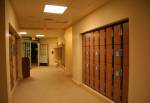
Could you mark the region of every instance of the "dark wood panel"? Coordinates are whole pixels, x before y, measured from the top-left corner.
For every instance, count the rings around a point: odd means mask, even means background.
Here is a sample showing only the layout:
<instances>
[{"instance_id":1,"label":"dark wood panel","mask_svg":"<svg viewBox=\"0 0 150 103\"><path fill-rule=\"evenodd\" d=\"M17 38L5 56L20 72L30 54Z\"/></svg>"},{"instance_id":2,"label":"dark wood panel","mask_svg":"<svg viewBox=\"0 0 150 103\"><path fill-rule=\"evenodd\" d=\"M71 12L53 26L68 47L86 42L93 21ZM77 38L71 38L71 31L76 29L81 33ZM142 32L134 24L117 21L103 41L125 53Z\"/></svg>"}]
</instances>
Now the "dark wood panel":
<instances>
[{"instance_id":1,"label":"dark wood panel","mask_svg":"<svg viewBox=\"0 0 150 103\"><path fill-rule=\"evenodd\" d=\"M94 44L94 35L92 31L90 34L90 46L93 46Z\"/></svg>"},{"instance_id":2,"label":"dark wood panel","mask_svg":"<svg viewBox=\"0 0 150 103\"><path fill-rule=\"evenodd\" d=\"M112 63L112 59L113 53L112 45L107 45L106 50L106 62L108 63Z\"/></svg>"},{"instance_id":3,"label":"dark wood panel","mask_svg":"<svg viewBox=\"0 0 150 103\"><path fill-rule=\"evenodd\" d=\"M99 64L99 57L100 55L99 46L95 46L95 54L94 52L95 62L97 64Z\"/></svg>"},{"instance_id":4,"label":"dark wood panel","mask_svg":"<svg viewBox=\"0 0 150 103\"><path fill-rule=\"evenodd\" d=\"M128 103L128 91L129 77L129 26L128 22L126 23L124 23L123 26L123 45L124 43L123 48L123 64L124 62L123 71L123 82L122 97L122 103Z\"/></svg>"},{"instance_id":5,"label":"dark wood panel","mask_svg":"<svg viewBox=\"0 0 150 103\"><path fill-rule=\"evenodd\" d=\"M82 37L82 46L86 46L86 36L85 33Z\"/></svg>"},{"instance_id":6,"label":"dark wood panel","mask_svg":"<svg viewBox=\"0 0 150 103\"><path fill-rule=\"evenodd\" d=\"M86 58L85 56L86 60L86 71L85 69L86 73L85 76L86 74L85 78L86 76L86 84L89 85L89 78L90 80L89 76L90 70L89 71L90 67L90 56L89 58L90 54L89 49L91 47L87 46L86 47Z\"/></svg>"},{"instance_id":7,"label":"dark wood panel","mask_svg":"<svg viewBox=\"0 0 150 103\"><path fill-rule=\"evenodd\" d=\"M122 75L121 65L116 65L115 63L114 68L114 94L113 98L116 103L120 103L121 101L120 97L121 95L121 90L120 92L121 88L120 90L121 84L121 77L122 79L121 75Z\"/></svg>"},{"instance_id":8,"label":"dark wood panel","mask_svg":"<svg viewBox=\"0 0 150 103\"><path fill-rule=\"evenodd\" d=\"M90 46L90 61L94 61L94 46Z\"/></svg>"},{"instance_id":9,"label":"dark wood panel","mask_svg":"<svg viewBox=\"0 0 150 103\"><path fill-rule=\"evenodd\" d=\"M95 73L94 68L94 52L93 39L93 33L90 37L90 87L94 88L94 71Z\"/></svg>"},{"instance_id":10,"label":"dark wood panel","mask_svg":"<svg viewBox=\"0 0 150 103\"><path fill-rule=\"evenodd\" d=\"M105 62L105 46L100 46L100 62Z\"/></svg>"},{"instance_id":11,"label":"dark wood panel","mask_svg":"<svg viewBox=\"0 0 150 103\"><path fill-rule=\"evenodd\" d=\"M104 96L105 94L105 63L104 62L100 62L100 94L101 92Z\"/></svg>"},{"instance_id":12,"label":"dark wood panel","mask_svg":"<svg viewBox=\"0 0 150 103\"><path fill-rule=\"evenodd\" d=\"M124 57L123 62L124 60L123 64L124 62L124 66L128 66L129 64L129 48L128 44L124 44L123 51L123 55Z\"/></svg>"},{"instance_id":13,"label":"dark wood panel","mask_svg":"<svg viewBox=\"0 0 150 103\"><path fill-rule=\"evenodd\" d=\"M123 69L123 83L122 96L122 103L128 103L128 86L129 82L128 84L129 80L129 66L124 66Z\"/></svg>"},{"instance_id":14,"label":"dark wood panel","mask_svg":"<svg viewBox=\"0 0 150 103\"><path fill-rule=\"evenodd\" d=\"M90 66L87 62L86 64L86 85L90 86L89 85L89 78L90 80L89 75L90 70L89 72Z\"/></svg>"},{"instance_id":15,"label":"dark wood panel","mask_svg":"<svg viewBox=\"0 0 150 103\"><path fill-rule=\"evenodd\" d=\"M113 83L112 79L113 69L111 62L109 65L109 62L106 66L106 96L110 98L112 98L112 81Z\"/></svg>"},{"instance_id":16,"label":"dark wood panel","mask_svg":"<svg viewBox=\"0 0 150 103\"><path fill-rule=\"evenodd\" d=\"M123 24L123 49L124 61L124 65L128 66L129 64L129 23L127 22Z\"/></svg>"},{"instance_id":17,"label":"dark wood panel","mask_svg":"<svg viewBox=\"0 0 150 103\"><path fill-rule=\"evenodd\" d=\"M120 38L121 32L121 25L118 25L114 26L114 44L121 44L121 36Z\"/></svg>"},{"instance_id":18,"label":"dark wood panel","mask_svg":"<svg viewBox=\"0 0 150 103\"><path fill-rule=\"evenodd\" d=\"M100 45L103 46L105 45L105 31L106 30L102 29L100 31Z\"/></svg>"},{"instance_id":19,"label":"dark wood panel","mask_svg":"<svg viewBox=\"0 0 150 103\"><path fill-rule=\"evenodd\" d=\"M99 31L95 31L94 34L94 45L97 46L99 45Z\"/></svg>"},{"instance_id":20,"label":"dark wood panel","mask_svg":"<svg viewBox=\"0 0 150 103\"><path fill-rule=\"evenodd\" d=\"M112 45L112 37L113 31L112 27L108 27L110 28L106 28L106 45Z\"/></svg>"},{"instance_id":21,"label":"dark wood panel","mask_svg":"<svg viewBox=\"0 0 150 103\"><path fill-rule=\"evenodd\" d=\"M98 91L99 91L99 68L100 68L99 64L96 63L95 66L95 90Z\"/></svg>"},{"instance_id":22,"label":"dark wood panel","mask_svg":"<svg viewBox=\"0 0 150 103\"><path fill-rule=\"evenodd\" d=\"M99 46L95 46L95 57L94 55L95 58L94 63L95 61L94 65L95 63L95 90L98 91L99 91L99 67L100 69L99 60Z\"/></svg>"},{"instance_id":23,"label":"dark wood panel","mask_svg":"<svg viewBox=\"0 0 150 103\"><path fill-rule=\"evenodd\" d=\"M121 45L114 45L114 64L118 64L121 65L121 60L122 52Z\"/></svg>"},{"instance_id":24,"label":"dark wood panel","mask_svg":"<svg viewBox=\"0 0 150 103\"><path fill-rule=\"evenodd\" d=\"M90 46L86 46L85 49L86 56L85 54L86 57L86 61L88 59L89 61L90 51Z\"/></svg>"},{"instance_id":25,"label":"dark wood panel","mask_svg":"<svg viewBox=\"0 0 150 103\"><path fill-rule=\"evenodd\" d=\"M129 43L129 23L127 22L123 24L123 38L124 44L128 45Z\"/></svg>"},{"instance_id":26,"label":"dark wood panel","mask_svg":"<svg viewBox=\"0 0 150 103\"><path fill-rule=\"evenodd\" d=\"M95 70L94 72L94 66L93 62L90 61L90 87L93 88L94 88L94 74Z\"/></svg>"}]
</instances>

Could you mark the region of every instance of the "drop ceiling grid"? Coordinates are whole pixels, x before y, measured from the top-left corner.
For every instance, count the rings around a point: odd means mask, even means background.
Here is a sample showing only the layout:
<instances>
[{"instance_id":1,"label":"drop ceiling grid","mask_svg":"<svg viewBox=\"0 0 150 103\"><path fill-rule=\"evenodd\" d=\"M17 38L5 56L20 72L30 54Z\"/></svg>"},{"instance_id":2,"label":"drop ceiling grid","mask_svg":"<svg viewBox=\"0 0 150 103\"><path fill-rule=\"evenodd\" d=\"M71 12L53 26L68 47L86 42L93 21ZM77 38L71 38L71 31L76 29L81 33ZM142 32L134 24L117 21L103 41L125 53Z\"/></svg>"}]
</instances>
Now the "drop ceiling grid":
<instances>
[{"instance_id":1,"label":"drop ceiling grid","mask_svg":"<svg viewBox=\"0 0 150 103\"><path fill-rule=\"evenodd\" d=\"M21 29L26 29L24 28L33 29L40 29L44 28L63 29L67 27L78 20L97 8L102 5L111 0L11 0L12 5L15 11L16 15L18 19L19 25ZM44 5L47 4L51 4L68 6L68 8L63 15L53 14L51 14L43 13Z\"/></svg>"}]
</instances>

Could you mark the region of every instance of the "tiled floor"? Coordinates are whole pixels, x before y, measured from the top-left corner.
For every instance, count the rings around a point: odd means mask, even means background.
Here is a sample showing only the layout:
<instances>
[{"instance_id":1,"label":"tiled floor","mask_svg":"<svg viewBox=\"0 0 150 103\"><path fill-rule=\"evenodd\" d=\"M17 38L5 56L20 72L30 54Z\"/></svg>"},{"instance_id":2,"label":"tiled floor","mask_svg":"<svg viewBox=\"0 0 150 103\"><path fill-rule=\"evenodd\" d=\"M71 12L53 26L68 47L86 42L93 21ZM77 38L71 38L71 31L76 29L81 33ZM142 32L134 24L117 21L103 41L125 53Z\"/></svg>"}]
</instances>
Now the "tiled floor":
<instances>
[{"instance_id":1,"label":"tiled floor","mask_svg":"<svg viewBox=\"0 0 150 103\"><path fill-rule=\"evenodd\" d=\"M20 82L15 91L12 98L12 103L103 103L99 98L95 97L88 92L84 89L76 85L72 82L70 77L68 77L64 76L63 70L61 68L49 67L38 67L40 68L35 68L31 69L31 78L29 78Z\"/></svg>"}]
</instances>

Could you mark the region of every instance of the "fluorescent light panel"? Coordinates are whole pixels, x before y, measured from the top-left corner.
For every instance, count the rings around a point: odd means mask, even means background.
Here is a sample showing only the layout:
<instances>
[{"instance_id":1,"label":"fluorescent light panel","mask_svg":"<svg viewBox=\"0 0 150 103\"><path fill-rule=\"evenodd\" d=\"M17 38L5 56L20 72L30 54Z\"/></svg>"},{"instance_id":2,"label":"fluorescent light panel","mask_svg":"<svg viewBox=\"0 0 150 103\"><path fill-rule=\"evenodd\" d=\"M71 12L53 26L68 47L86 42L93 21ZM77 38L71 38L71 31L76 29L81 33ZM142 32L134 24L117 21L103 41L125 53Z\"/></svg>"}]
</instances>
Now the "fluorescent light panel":
<instances>
[{"instance_id":1,"label":"fluorescent light panel","mask_svg":"<svg viewBox=\"0 0 150 103\"><path fill-rule=\"evenodd\" d=\"M19 34L24 35L28 34L26 33L28 32L19 32Z\"/></svg>"},{"instance_id":2,"label":"fluorescent light panel","mask_svg":"<svg viewBox=\"0 0 150 103\"><path fill-rule=\"evenodd\" d=\"M63 14L67 8L66 6L62 6L50 5L45 5L44 12L50 13Z\"/></svg>"},{"instance_id":3,"label":"fluorescent light panel","mask_svg":"<svg viewBox=\"0 0 150 103\"><path fill-rule=\"evenodd\" d=\"M44 37L46 35L37 34L36 37Z\"/></svg>"}]
</instances>

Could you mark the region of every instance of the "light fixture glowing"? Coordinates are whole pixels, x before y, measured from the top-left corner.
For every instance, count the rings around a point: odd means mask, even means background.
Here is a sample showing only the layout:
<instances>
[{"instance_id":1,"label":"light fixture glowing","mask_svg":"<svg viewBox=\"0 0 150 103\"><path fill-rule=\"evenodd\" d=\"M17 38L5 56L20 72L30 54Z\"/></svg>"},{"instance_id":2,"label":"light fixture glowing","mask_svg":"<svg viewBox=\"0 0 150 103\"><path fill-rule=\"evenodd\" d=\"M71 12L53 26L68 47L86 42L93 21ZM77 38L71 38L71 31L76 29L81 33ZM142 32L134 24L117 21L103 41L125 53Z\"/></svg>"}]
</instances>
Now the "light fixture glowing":
<instances>
[{"instance_id":1,"label":"light fixture glowing","mask_svg":"<svg viewBox=\"0 0 150 103\"><path fill-rule=\"evenodd\" d=\"M50 5L45 5L44 12L49 13L63 14L67 8L66 6L62 6Z\"/></svg>"},{"instance_id":2,"label":"light fixture glowing","mask_svg":"<svg viewBox=\"0 0 150 103\"><path fill-rule=\"evenodd\" d=\"M26 32L19 32L18 34L22 35L26 35L28 33Z\"/></svg>"},{"instance_id":3,"label":"light fixture glowing","mask_svg":"<svg viewBox=\"0 0 150 103\"><path fill-rule=\"evenodd\" d=\"M46 35L37 34L36 37L44 37Z\"/></svg>"}]
</instances>

